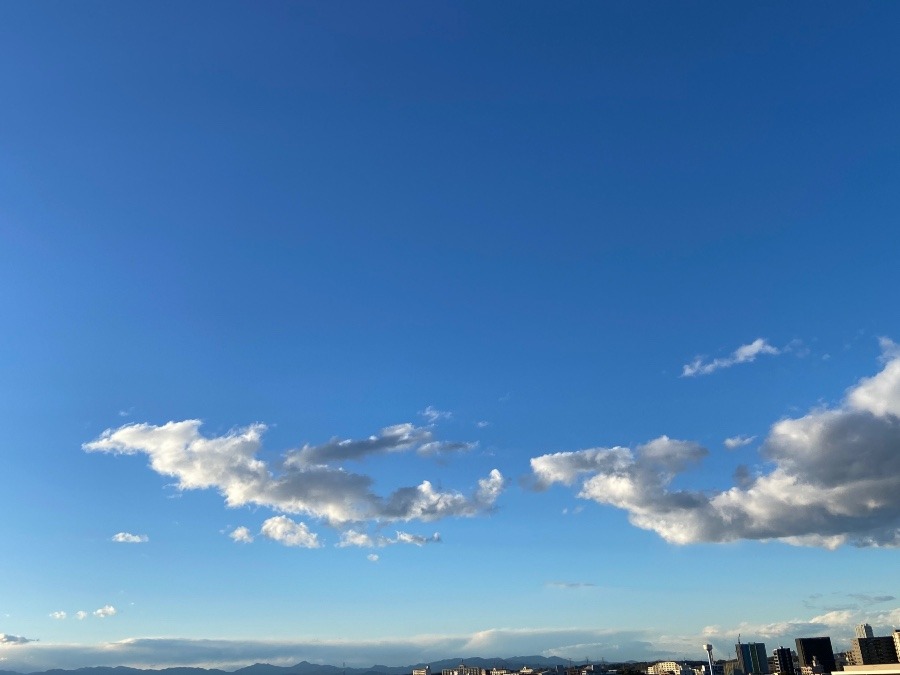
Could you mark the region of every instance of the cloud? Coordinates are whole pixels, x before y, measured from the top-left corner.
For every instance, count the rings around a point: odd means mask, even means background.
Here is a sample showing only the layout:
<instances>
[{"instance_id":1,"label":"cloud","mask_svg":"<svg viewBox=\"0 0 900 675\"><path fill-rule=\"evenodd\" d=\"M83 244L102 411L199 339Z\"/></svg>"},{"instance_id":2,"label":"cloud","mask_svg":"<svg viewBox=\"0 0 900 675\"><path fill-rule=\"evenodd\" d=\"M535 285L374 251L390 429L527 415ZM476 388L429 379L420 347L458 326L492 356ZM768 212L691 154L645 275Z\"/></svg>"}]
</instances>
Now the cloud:
<instances>
[{"instance_id":1,"label":"cloud","mask_svg":"<svg viewBox=\"0 0 900 675\"><path fill-rule=\"evenodd\" d=\"M360 441L334 439L321 446L306 446L288 452L277 467L257 458L265 426L257 423L221 436L206 437L200 434L200 420L186 420L162 425L132 424L104 431L99 438L83 445L84 451L117 454L147 454L152 470L164 476L175 478L179 490L216 489L222 494L228 506L259 505L290 514L303 514L320 519L335 527L357 522L434 521L442 518L474 516L491 510L504 485L503 477L495 469L487 478L480 480L476 493L468 497L459 492L435 490L428 480L416 486L402 487L384 497L371 492L372 480L368 475L351 472L333 464L382 453L416 451L427 454L470 448L474 444L435 442L431 430L404 424L387 427L379 434Z\"/></svg>"},{"instance_id":2,"label":"cloud","mask_svg":"<svg viewBox=\"0 0 900 675\"><path fill-rule=\"evenodd\" d=\"M119 532L112 537L111 541L119 543L145 543L149 541L149 537L146 535L137 535L126 532Z\"/></svg>"},{"instance_id":3,"label":"cloud","mask_svg":"<svg viewBox=\"0 0 900 675\"><path fill-rule=\"evenodd\" d=\"M873 595L858 593L849 593L848 596L857 600L865 605L879 604L885 602L896 600L896 596L890 595Z\"/></svg>"},{"instance_id":4,"label":"cloud","mask_svg":"<svg viewBox=\"0 0 900 675\"><path fill-rule=\"evenodd\" d=\"M80 610L75 613L75 617L79 620L83 620L88 616L87 612L83 611L84 610Z\"/></svg>"},{"instance_id":5,"label":"cloud","mask_svg":"<svg viewBox=\"0 0 900 675\"><path fill-rule=\"evenodd\" d=\"M756 436L738 436L726 438L724 442L725 447L729 449L736 449L736 448L748 445L756 439Z\"/></svg>"},{"instance_id":6,"label":"cloud","mask_svg":"<svg viewBox=\"0 0 900 675\"><path fill-rule=\"evenodd\" d=\"M582 659L587 644L610 660L651 660L667 654L699 652L696 633L683 636L666 636L653 629L639 630L619 630L531 628L525 629L491 628L473 633L384 638L362 641L320 638L293 640L234 640L212 639L134 638L91 645L73 644L25 644L7 653L16 655L3 666L13 671L32 672L64 667L70 669L93 666L123 666L157 669L174 666L191 666L232 670L259 662L291 667L302 661L314 663L345 663L350 667L370 667L374 662L402 666L445 659L448 654L489 653L493 655L511 657L522 653L552 655Z\"/></svg>"},{"instance_id":7,"label":"cloud","mask_svg":"<svg viewBox=\"0 0 900 675\"><path fill-rule=\"evenodd\" d=\"M298 523L283 515L270 518L263 522L261 531L263 535L288 546L306 548L317 548L321 547L316 534L309 531L305 523Z\"/></svg>"},{"instance_id":8,"label":"cloud","mask_svg":"<svg viewBox=\"0 0 900 675\"><path fill-rule=\"evenodd\" d=\"M672 490L671 483L680 474L703 459L708 452L696 443L660 437L633 450L624 447L598 448L539 456L530 460L536 487L544 488L556 483L577 487L579 497L626 510L632 525L655 532L671 543L723 542L741 539L762 540L776 539L790 544L834 548L843 545L900 547L900 356L888 361L877 375L863 379L849 390L843 404L833 409L815 410L800 418L781 420L773 425L760 450L763 457L774 468L753 477L744 471L741 484L722 491Z\"/></svg>"},{"instance_id":9,"label":"cloud","mask_svg":"<svg viewBox=\"0 0 900 675\"><path fill-rule=\"evenodd\" d=\"M244 526L239 526L232 531L229 535L236 543L252 543L254 539L249 529Z\"/></svg>"},{"instance_id":10,"label":"cloud","mask_svg":"<svg viewBox=\"0 0 900 675\"><path fill-rule=\"evenodd\" d=\"M378 554L371 553L373 554L369 554L365 557L371 562L378 562L379 558Z\"/></svg>"},{"instance_id":11,"label":"cloud","mask_svg":"<svg viewBox=\"0 0 900 675\"><path fill-rule=\"evenodd\" d=\"M23 645L28 643L35 642L35 640L20 636L2 633L0 633L0 645Z\"/></svg>"},{"instance_id":12,"label":"cloud","mask_svg":"<svg viewBox=\"0 0 900 675\"><path fill-rule=\"evenodd\" d=\"M854 635L854 627L865 620L875 627L876 633L888 633L900 617L900 608L880 612L863 614L857 611L845 610L832 610L807 619L795 619L784 621L758 624L745 622L724 629L718 626L709 626L704 631L704 635L709 638L719 638L724 642L733 644L733 636L738 633L751 639L787 643L797 637L807 637L826 634L831 635L836 645L842 642L847 642Z\"/></svg>"},{"instance_id":13,"label":"cloud","mask_svg":"<svg viewBox=\"0 0 900 675\"><path fill-rule=\"evenodd\" d=\"M889 338L881 335L878 339L879 346L882 352L881 359L883 363L885 363L900 356L900 345Z\"/></svg>"},{"instance_id":14,"label":"cloud","mask_svg":"<svg viewBox=\"0 0 900 675\"><path fill-rule=\"evenodd\" d=\"M588 582L549 582L546 587L561 589L577 589L592 588L596 587L596 584Z\"/></svg>"},{"instance_id":15,"label":"cloud","mask_svg":"<svg viewBox=\"0 0 900 675\"><path fill-rule=\"evenodd\" d=\"M305 445L298 450L288 453L285 466L302 468L350 460L360 460L370 455L404 452L413 450L423 455L430 455L446 452L468 450L474 447L475 443L434 441L432 429L424 427L417 427L409 423L404 423L383 428L380 433L361 440L340 439L335 438L324 444L316 446Z\"/></svg>"},{"instance_id":16,"label":"cloud","mask_svg":"<svg viewBox=\"0 0 900 675\"><path fill-rule=\"evenodd\" d=\"M476 422L476 427L480 429L486 428L486 427L490 426L490 422L483 420L479 420L481 421Z\"/></svg>"},{"instance_id":17,"label":"cloud","mask_svg":"<svg viewBox=\"0 0 900 675\"><path fill-rule=\"evenodd\" d=\"M398 531L395 540L398 543L410 544L418 546L422 546L431 543L441 543L441 538L439 533L435 533L429 537Z\"/></svg>"},{"instance_id":18,"label":"cloud","mask_svg":"<svg viewBox=\"0 0 900 675\"><path fill-rule=\"evenodd\" d=\"M452 413L448 411L441 411L429 405L422 411L419 414L426 418L426 419L429 424L433 424L441 420L446 420L452 418Z\"/></svg>"},{"instance_id":19,"label":"cloud","mask_svg":"<svg viewBox=\"0 0 900 675\"><path fill-rule=\"evenodd\" d=\"M63 620L67 618L67 613L64 611L53 611L49 616L54 619L59 620Z\"/></svg>"},{"instance_id":20,"label":"cloud","mask_svg":"<svg viewBox=\"0 0 900 675\"><path fill-rule=\"evenodd\" d=\"M398 531L393 538L380 535L374 536L351 529L342 533L337 547L359 547L368 548L383 547L398 544L410 544L421 546L431 543L441 543L441 537L439 533L435 533L429 537Z\"/></svg>"},{"instance_id":21,"label":"cloud","mask_svg":"<svg viewBox=\"0 0 900 675\"><path fill-rule=\"evenodd\" d=\"M98 609L93 612L93 615L99 618L105 618L113 616L117 614L116 608L110 605L106 605Z\"/></svg>"},{"instance_id":22,"label":"cloud","mask_svg":"<svg viewBox=\"0 0 900 675\"><path fill-rule=\"evenodd\" d=\"M722 368L728 368L738 364L752 362L760 355L780 355L783 351L771 345L763 338L758 338L751 343L739 346L730 356L706 361L701 357L696 357L691 363L683 365L682 377L691 377L710 374Z\"/></svg>"}]
</instances>

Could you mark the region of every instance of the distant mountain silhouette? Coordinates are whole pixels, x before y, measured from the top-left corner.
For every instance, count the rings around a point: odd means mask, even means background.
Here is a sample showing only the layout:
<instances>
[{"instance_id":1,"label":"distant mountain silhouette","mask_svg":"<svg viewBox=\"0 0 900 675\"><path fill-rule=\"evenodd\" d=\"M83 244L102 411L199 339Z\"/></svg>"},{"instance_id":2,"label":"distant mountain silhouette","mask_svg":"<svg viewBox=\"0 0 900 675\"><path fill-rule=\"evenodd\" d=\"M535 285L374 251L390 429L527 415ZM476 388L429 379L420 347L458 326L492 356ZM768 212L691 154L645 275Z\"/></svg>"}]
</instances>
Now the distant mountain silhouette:
<instances>
[{"instance_id":1,"label":"distant mountain silhouette","mask_svg":"<svg viewBox=\"0 0 900 675\"><path fill-rule=\"evenodd\" d=\"M27 674L15 671L0 671L0 675L409 675L414 668L423 668L430 665L432 673L440 673L443 669L457 667L461 662L473 667L486 668L503 668L511 670L518 670L526 666L538 668L550 668L570 664L569 660L556 657L546 657L534 655L505 658L485 658L472 656L465 658L453 658L405 666L393 666L375 665L363 668L347 668L324 664L315 664L304 661L292 666L278 666L262 663L258 663L232 671L191 667L172 667L157 669L142 669L123 666L111 667L87 667L69 670L59 669L32 672Z\"/></svg>"}]
</instances>

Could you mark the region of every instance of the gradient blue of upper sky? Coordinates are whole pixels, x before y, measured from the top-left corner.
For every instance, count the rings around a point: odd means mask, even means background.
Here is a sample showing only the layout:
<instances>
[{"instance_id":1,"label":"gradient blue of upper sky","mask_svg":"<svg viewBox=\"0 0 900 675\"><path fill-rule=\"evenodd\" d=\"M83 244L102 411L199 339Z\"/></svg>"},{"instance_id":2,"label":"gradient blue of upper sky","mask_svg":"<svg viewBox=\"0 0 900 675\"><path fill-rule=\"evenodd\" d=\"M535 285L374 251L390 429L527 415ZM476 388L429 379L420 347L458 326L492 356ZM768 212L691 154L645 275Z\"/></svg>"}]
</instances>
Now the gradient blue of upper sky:
<instances>
[{"instance_id":1,"label":"gradient blue of upper sky","mask_svg":"<svg viewBox=\"0 0 900 675\"><path fill-rule=\"evenodd\" d=\"M544 653L579 659L703 658L702 641L726 656L738 633L773 647L803 635L827 634L843 650L856 622L867 620L881 633L900 623L896 575L900 525L900 285L900 3L8 2L0 5L0 508L0 668L22 671L88 665L239 665L256 661L403 665L436 658Z\"/></svg>"}]
</instances>

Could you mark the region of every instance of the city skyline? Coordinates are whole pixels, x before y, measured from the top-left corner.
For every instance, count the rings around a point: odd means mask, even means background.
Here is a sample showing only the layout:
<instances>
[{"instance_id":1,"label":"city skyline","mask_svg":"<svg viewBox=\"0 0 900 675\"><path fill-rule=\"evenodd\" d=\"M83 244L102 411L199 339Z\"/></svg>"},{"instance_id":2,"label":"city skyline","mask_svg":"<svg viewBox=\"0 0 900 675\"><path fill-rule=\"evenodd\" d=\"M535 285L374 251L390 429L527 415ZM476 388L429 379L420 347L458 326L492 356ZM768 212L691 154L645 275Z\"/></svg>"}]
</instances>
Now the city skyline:
<instances>
[{"instance_id":1,"label":"city skyline","mask_svg":"<svg viewBox=\"0 0 900 675\"><path fill-rule=\"evenodd\" d=\"M737 638L774 648L825 634L841 652L863 622L883 636L900 623L895 566L900 537L900 317L896 310L900 152L900 4L802 2L790 5L469 3L38 3L0 4L0 317L0 412L6 431L0 452L0 503L6 516L1 546L0 670L28 671L93 665L220 666L309 662L404 665L452 657L537 655L612 661L702 658L701 643L732 656Z\"/></svg>"}]
</instances>

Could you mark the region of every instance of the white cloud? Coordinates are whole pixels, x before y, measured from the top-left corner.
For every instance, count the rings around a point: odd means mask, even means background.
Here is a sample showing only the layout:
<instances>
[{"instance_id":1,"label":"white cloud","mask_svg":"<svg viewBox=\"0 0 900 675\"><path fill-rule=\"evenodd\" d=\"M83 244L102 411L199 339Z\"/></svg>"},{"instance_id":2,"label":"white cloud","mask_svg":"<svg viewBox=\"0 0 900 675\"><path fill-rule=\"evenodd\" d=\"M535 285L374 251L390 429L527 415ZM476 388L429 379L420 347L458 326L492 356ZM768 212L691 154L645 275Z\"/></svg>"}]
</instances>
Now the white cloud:
<instances>
[{"instance_id":1,"label":"white cloud","mask_svg":"<svg viewBox=\"0 0 900 675\"><path fill-rule=\"evenodd\" d=\"M316 534L309 531L305 523L298 523L285 516L277 516L268 519L262 524L261 533L266 536L287 546L307 548L317 548L321 547Z\"/></svg>"},{"instance_id":2,"label":"white cloud","mask_svg":"<svg viewBox=\"0 0 900 675\"><path fill-rule=\"evenodd\" d=\"M366 547L368 548L386 545L379 542L378 538L374 538L367 533L350 529L341 533L340 542L336 545L339 547Z\"/></svg>"},{"instance_id":3,"label":"white cloud","mask_svg":"<svg viewBox=\"0 0 900 675\"><path fill-rule=\"evenodd\" d=\"M599 448L534 457L530 464L539 489L557 483L577 487L579 497L626 510L633 525L653 531L672 543L720 542L741 539L776 539L795 545L835 548L844 544L860 546L900 546L900 356L887 362L881 372L850 389L843 405L833 409L816 410L800 418L782 420L773 425L760 450L773 469L756 476L745 475L742 484L723 491L670 490L672 480L708 453L695 443L662 437L636 448Z\"/></svg>"},{"instance_id":4,"label":"white cloud","mask_svg":"<svg viewBox=\"0 0 900 675\"><path fill-rule=\"evenodd\" d=\"M116 608L110 605L106 605L98 609L93 612L94 616L101 618L105 618L113 616L117 614Z\"/></svg>"},{"instance_id":5,"label":"white cloud","mask_svg":"<svg viewBox=\"0 0 900 675\"><path fill-rule=\"evenodd\" d=\"M448 411L441 411L429 405L422 411L419 414L426 418L426 419L429 424L433 424L441 420L446 420L452 418L452 413Z\"/></svg>"},{"instance_id":6,"label":"white cloud","mask_svg":"<svg viewBox=\"0 0 900 675\"><path fill-rule=\"evenodd\" d=\"M471 448L473 444L435 441L431 430L403 424L385 428L380 434L360 441L334 439L320 446L305 446L287 453L278 466L271 466L257 457L265 425L256 424L216 437L204 437L199 430L201 423L196 419L159 425L132 424L104 431L99 438L82 446L86 451L119 454L147 454L153 471L175 479L180 490L217 488L231 507L253 504L292 514L304 514L321 519L333 527L361 521L390 522L414 520L432 521L447 517L473 516L490 510L503 488L503 478L495 469L472 496L436 490L428 480L416 486L403 487L384 497L371 492L372 480L369 476L351 472L332 464L382 453L416 451L423 455Z\"/></svg>"},{"instance_id":7,"label":"white cloud","mask_svg":"<svg viewBox=\"0 0 900 675\"><path fill-rule=\"evenodd\" d=\"M238 526L228 535L237 543L252 543L254 539L249 529L244 526Z\"/></svg>"},{"instance_id":8,"label":"white cloud","mask_svg":"<svg viewBox=\"0 0 900 675\"><path fill-rule=\"evenodd\" d=\"M547 582L547 587L551 588L571 590L576 589L595 588L596 584L588 582Z\"/></svg>"},{"instance_id":9,"label":"white cloud","mask_svg":"<svg viewBox=\"0 0 900 675\"><path fill-rule=\"evenodd\" d=\"M691 363L683 365L682 377L690 377L710 374L722 368L728 368L738 364L752 362L760 355L777 355L783 353L783 351L771 345L764 338L757 338L753 342L739 346L729 357L718 358L708 361L698 356Z\"/></svg>"},{"instance_id":10,"label":"white cloud","mask_svg":"<svg viewBox=\"0 0 900 675\"><path fill-rule=\"evenodd\" d=\"M84 620L88 615L86 611L80 610L75 613L76 618L79 620Z\"/></svg>"},{"instance_id":11,"label":"white cloud","mask_svg":"<svg viewBox=\"0 0 900 675\"><path fill-rule=\"evenodd\" d=\"M725 447L729 449L734 449L748 445L756 439L756 436L737 436L726 438L724 442Z\"/></svg>"},{"instance_id":12,"label":"white cloud","mask_svg":"<svg viewBox=\"0 0 900 675\"><path fill-rule=\"evenodd\" d=\"M64 611L55 611L51 613L50 612L50 617L57 620L63 620L67 618L67 613Z\"/></svg>"},{"instance_id":13,"label":"white cloud","mask_svg":"<svg viewBox=\"0 0 900 675\"><path fill-rule=\"evenodd\" d=\"M486 428L486 427L490 426L490 422L483 420L476 422L476 427L480 429Z\"/></svg>"},{"instance_id":14,"label":"white cloud","mask_svg":"<svg viewBox=\"0 0 900 675\"><path fill-rule=\"evenodd\" d=\"M371 562L378 562L379 560L379 555L377 554L371 553L373 554L369 554L365 557Z\"/></svg>"},{"instance_id":15,"label":"white cloud","mask_svg":"<svg viewBox=\"0 0 900 675\"><path fill-rule=\"evenodd\" d=\"M126 532L119 532L112 537L111 541L119 543L145 543L149 541L149 537L143 534L137 535Z\"/></svg>"}]
</instances>

